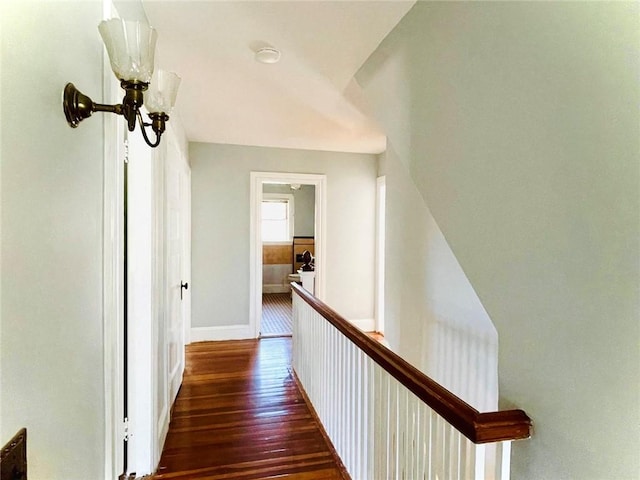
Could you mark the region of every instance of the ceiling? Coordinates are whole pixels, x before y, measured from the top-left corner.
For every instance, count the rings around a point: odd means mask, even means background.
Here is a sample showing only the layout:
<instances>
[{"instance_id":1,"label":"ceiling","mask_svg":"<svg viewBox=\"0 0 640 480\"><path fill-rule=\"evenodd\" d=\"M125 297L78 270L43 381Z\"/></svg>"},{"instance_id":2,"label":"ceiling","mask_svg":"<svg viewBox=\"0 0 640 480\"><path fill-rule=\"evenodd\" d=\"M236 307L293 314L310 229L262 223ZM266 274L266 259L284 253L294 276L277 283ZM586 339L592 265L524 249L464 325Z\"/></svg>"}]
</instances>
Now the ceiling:
<instances>
[{"instance_id":1,"label":"ceiling","mask_svg":"<svg viewBox=\"0 0 640 480\"><path fill-rule=\"evenodd\" d=\"M359 87L352 76L413 5L415 1L179 1L144 0L144 9L150 22L158 31L156 67L176 72L182 77L176 107L189 141L350 152L379 153L385 149L386 140L383 132L367 113ZM275 64L262 64L255 61L254 52L262 46L272 46L282 51L281 60Z\"/></svg>"}]
</instances>

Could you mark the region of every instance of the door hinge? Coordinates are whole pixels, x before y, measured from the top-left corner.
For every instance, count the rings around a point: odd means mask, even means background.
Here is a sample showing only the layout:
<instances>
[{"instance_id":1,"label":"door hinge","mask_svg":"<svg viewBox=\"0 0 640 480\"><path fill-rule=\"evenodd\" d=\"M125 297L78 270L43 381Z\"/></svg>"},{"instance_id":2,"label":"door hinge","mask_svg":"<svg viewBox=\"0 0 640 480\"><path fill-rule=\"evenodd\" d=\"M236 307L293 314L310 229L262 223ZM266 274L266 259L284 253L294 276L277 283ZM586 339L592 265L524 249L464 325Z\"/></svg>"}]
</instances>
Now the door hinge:
<instances>
[{"instance_id":1,"label":"door hinge","mask_svg":"<svg viewBox=\"0 0 640 480\"><path fill-rule=\"evenodd\" d=\"M124 163L127 164L129 163L129 144L128 139L125 139L123 143L124 145Z\"/></svg>"},{"instance_id":2,"label":"door hinge","mask_svg":"<svg viewBox=\"0 0 640 480\"><path fill-rule=\"evenodd\" d=\"M124 418L123 422L121 426L122 430L121 431L121 437L124 441L128 441L131 438L132 434L129 429L129 422L128 418Z\"/></svg>"}]
</instances>

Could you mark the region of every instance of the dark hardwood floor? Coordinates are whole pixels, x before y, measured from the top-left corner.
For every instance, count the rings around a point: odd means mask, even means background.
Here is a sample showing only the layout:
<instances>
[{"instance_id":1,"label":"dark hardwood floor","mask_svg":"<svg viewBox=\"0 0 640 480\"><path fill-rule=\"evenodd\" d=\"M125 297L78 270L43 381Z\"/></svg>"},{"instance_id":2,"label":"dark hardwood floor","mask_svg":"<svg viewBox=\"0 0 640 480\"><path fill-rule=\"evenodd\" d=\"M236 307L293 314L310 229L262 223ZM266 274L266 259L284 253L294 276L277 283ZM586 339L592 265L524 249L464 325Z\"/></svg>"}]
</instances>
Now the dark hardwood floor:
<instances>
[{"instance_id":1,"label":"dark hardwood floor","mask_svg":"<svg viewBox=\"0 0 640 480\"><path fill-rule=\"evenodd\" d=\"M311 480L343 478L317 425L302 397L290 372L291 338L267 338L259 340L196 343L187 347L184 381L175 404L171 423L158 471L153 479L290 479Z\"/></svg>"}]
</instances>

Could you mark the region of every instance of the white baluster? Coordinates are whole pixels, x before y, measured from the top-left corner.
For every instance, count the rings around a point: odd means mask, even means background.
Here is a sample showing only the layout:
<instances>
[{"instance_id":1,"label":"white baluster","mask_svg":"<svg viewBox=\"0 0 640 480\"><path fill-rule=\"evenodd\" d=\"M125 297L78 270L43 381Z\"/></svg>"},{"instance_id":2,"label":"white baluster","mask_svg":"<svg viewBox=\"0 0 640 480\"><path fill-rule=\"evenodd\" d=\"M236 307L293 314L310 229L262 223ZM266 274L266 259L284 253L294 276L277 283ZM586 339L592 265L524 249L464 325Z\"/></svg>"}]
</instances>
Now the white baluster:
<instances>
[{"instance_id":1,"label":"white baluster","mask_svg":"<svg viewBox=\"0 0 640 480\"><path fill-rule=\"evenodd\" d=\"M358 427L358 405L359 403L358 388L360 373L359 366L357 362L357 348L351 343L349 343L351 370L351 408L350 408L352 416L350 422L351 427L350 438L351 463L354 473L358 473L356 466L358 462L358 450L357 445L360 433L361 433Z\"/></svg>"},{"instance_id":2,"label":"white baluster","mask_svg":"<svg viewBox=\"0 0 640 480\"><path fill-rule=\"evenodd\" d=\"M463 480L473 480L475 473L475 461L476 449L474 444L464 437L461 437L460 464L460 469L461 469L459 477Z\"/></svg>"},{"instance_id":3,"label":"white baluster","mask_svg":"<svg viewBox=\"0 0 640 480\"><path fill-rule=\"evenodd\" d=\"M387 459L388 452L390 448L388 424L389 424L388 409L389 396L388 385L388 377L384 375L382 369L376 364L375 369L376 381L378 393L376 397L379 401L376 413L376 439L375 456L377 464L376 469L376 480L383 480L387 478L388 464Z\"/></svg>"},{"instance_id":4,"label":"white baluster","mask_svg":"<svg viewBox=\"0 0 640 480\"><path fill-rule=\"evenodd\" d=\"M361 402L363 415L362 416L362 434L365 441L361 459L361 472L362 478L372 478L371 458L373 434L370 421L372 419L374 395L371 382L371 362L368 356L362 353L362 368L364 373L362 385L362 397Z\"/></svg>"},{"instance_id":5,"label":"white baluster","mask_svg":"<svg viewBox=\"0 0 640 480\"><path fill-rule=\"evenodd\" d=\"M355 373L353 369L351 344L345 337L345 351L346 355L345 384L346 388L345 393L346 401L344 405L346 419L344 424L346 428L345 435L346 439L345 444L345 449L346 457L348 460L349 468L353 468L353 447L352 443L353 427L353 384L355 376Z\"/></svg>"},{"instance_id":6,"label":"white baluster","mask_svg":"<svg viewBox=\"0 0 640 480\"><path fill-rule=\"evenodd\" d=\"M397 474L399 479L403 480L407 480L407 473L406 469L407 465L408 447L408 433L409 429L408 420L408 403L407 396L408 390L398 384L398 453Z\"/></svg>"},{"instance_id":7,"label":"white baluster","mask_svg":"<svg viewBox=\"0 0 640 480\"><path fill-rule=\"evenodd\" d=\"M511 441L476 446L383 369L302 299L294 294L293 307L293 344L292 364L337 452L354 480L509 480ZM485 390L479 389L483 378L491 378L495 365L486 361L495 345L480 339L470 338L465 332L436 325L436 347L444 360L436 365L437 372L443 374L444 379L466 396L485 402ZM466 381L470 376L477 378L477 382Z\"/></svg>"},{"instance_id":8,"label":"white baluster","mask_svg":"<svg viewBox=\"0 0 640 480\"><path fill-rule=\"evenodd\" d=\"M510 480L510 467L511 445L511 441L503 441L495 444L496 452L496 480Z\"/></svg>"},{"instance_id":9,"label":"white baluster","mask_svg":"<svg viewBox=\"0 0 640 480\"><path fill-rule=\"evenodd\" d=\"M486 469L487 453L487 446L483 444L473 445L475 457L475 469L473 478L476 480L485 480L487 468ZM494 476L489 475L489 480Z\"/></svg>"},{"instance_id":10,"label":"white baluster","mask_svg":"<svg viewBox=\"0 0 640 480\"><path fill-rule=\"evenodd\" d=\"M374 368L373 362L367 355L366 359L367 377L367 393L365 397L367 414L366 419L366 432L367 444L365 465L366 467L364 474L366 479L373 479L375 470L374 467L374 463L375 425L374 427L375 399Z\"/></svg>"}]
</instances>

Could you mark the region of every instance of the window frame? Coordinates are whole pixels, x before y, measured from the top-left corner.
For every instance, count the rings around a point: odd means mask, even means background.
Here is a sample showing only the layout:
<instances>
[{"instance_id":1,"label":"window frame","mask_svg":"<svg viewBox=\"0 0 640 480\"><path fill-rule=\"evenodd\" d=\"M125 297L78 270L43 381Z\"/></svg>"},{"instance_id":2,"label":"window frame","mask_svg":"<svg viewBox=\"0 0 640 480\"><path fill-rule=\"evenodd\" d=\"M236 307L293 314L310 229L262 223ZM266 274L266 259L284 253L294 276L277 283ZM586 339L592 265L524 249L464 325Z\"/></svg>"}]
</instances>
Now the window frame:
<instances>
[{"instance_id":1,"label":"window frame","mask_svg":"<svg viewBox=\"0 0 640 480\"><path fill-rule=\"evenodd\" d=\"M262 243L265 245L276 245L289 244L293 243L294 229L295 205L294 200L294 195L285 193L263 193L262 196L261 205L266 202L282 202L287 204L288 226L288 235L286 240L266 241L262 239ZM262 208L260 211L261 233L264 231L264 220L262 217Z\"/></svg>"}]
</instances>

